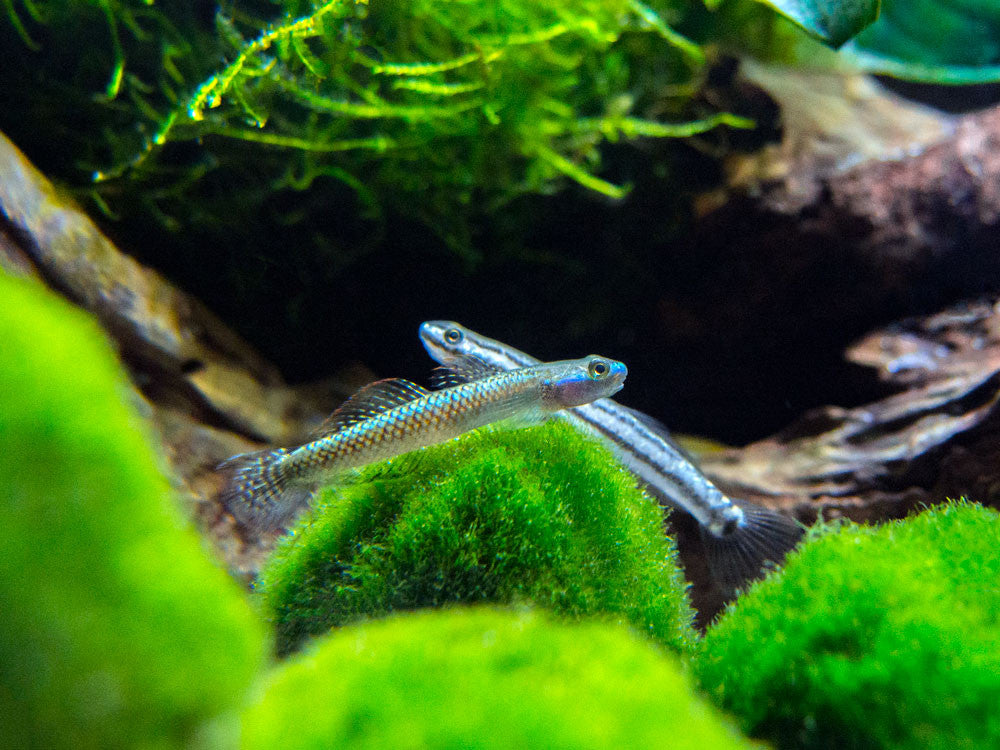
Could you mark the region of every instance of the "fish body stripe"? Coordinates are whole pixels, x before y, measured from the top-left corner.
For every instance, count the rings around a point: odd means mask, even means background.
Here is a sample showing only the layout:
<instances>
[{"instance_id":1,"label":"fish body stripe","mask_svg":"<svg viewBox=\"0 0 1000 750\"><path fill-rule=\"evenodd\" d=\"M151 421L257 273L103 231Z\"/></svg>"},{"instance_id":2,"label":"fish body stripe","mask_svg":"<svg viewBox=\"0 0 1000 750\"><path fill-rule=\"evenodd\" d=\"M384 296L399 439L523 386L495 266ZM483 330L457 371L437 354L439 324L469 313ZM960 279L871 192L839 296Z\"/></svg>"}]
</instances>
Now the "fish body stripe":
<instances>
[{"instance_id":1,"label":"fish body stripe","mask_svg":"<svg viewBox=\"0 0 1000 750\"><path fill-rule=\"evenodd\" d=\"M607 445L626 468L646 484L652 492L665 501L690 513L701 525L716 528L741 518L743 512L663 436L634 416L631 410L607 397L588 404L565 410L557 415L581 430L595 435ZM456 347L462 347L462 353L475 356L496 367L507 371L539 365L539 360L515 348L465 329L465 339ZM422 339L433 357L443 363L459 353L447 351L440 342L422 334Z\"/></svg>"},{"instance_id":2,"label":"fish body stripe","mask_svg":"<svg viewBox=\"0 0 1000 750\"><path fill-rule=\"evenodd\" d=\"M306 444L290 452L284 461L294 467L293 473L297 478L313 480L321 475L369 463L452 438L472 429L516 415L518 411L529 409L538 399L539 383L544 376L535 368L504 373L432 393L357 422L336 433Z\"/></svg>"}]
</instances>

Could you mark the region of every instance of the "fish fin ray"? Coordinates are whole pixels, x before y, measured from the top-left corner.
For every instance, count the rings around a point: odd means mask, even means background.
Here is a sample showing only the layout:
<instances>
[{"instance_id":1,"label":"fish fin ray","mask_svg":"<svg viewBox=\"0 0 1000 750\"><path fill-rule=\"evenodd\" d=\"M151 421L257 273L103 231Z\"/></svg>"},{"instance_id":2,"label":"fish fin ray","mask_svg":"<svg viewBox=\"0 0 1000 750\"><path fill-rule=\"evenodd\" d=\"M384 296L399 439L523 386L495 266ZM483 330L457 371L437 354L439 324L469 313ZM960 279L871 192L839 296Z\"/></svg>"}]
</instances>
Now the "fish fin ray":
<instances>
[{"instance_id":1,"label":"fish fin ray","mask_svg":"<svg viewBox=\"0 0 1000 750\"><path fill-rule=\"evenodd\" d=\"M239 524L253 532L258 533L272 530L286 524L298 510L306 504L311 494L308 488L290 482L283 459L288 453L284 448L240 454L232 457L218 466L225 476L225 483L220 493L219 498L224 507L234 516Z\"/></svg>"},{"instance_id":2,"label":"fish fin ray","mask_svg":"<svg viewBox=\"0 0 1000 750\"><path fill-rule=\"evenodd\" d=\"M501 426L507 428L516 429L544 424L556 415L539 408L534 408L526 411L512 411L511 415L507 417L502 421Z\"/></svg>"},{"instance_id":3,"label":"fish fin ray","mask_svg":"<svg viewBox=\"0 0 1000 750\"><path fill-rule=\"evenodd\" d=\"M725 535L715 535L705 527L701 527L701 533L712 578L727 596L748 585L782 563L787 553L794 548L804 533L804 527L792 518L780 513L744 500L733 500L743 510L744 518L734 531Z\"/></svg>"},{"instance_id":4,"label":"fish fin ray","mask_svg":"<svg viewBox=\"0 0 1000 750\"><path fill-rule=\"evenodd\" d=\"M463 384L491 376L503 371L500 367L491 364L473 355L465 355L451 358L433 371L431 377L432 387L436 390Z\"/></svg>"},{"instance_id":5,"label":"fish fin ray","mask_svg":"<svg viewBox=\"0 0 1000 750\"><path fill-rule=\"evenodd\" d=\"M405 379L392 378L376 381L362 388L344 402L312 434L317 438L337 433L351 425L372 417L398 406L428 395L429 391L421 386Z\"/></svg>"}]
</instances>

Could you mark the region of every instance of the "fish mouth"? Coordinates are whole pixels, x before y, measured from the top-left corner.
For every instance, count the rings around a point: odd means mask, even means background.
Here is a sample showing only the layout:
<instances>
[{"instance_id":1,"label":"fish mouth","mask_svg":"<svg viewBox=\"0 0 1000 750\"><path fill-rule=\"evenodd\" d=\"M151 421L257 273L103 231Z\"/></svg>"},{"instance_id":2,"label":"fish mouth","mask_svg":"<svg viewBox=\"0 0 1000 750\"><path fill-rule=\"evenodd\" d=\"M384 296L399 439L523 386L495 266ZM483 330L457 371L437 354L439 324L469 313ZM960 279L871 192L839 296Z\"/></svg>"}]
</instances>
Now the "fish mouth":
<instances>
[{"instance_id":1,"label":"fish mouth","mask_svg":"<svg viewBox=\"0 0 1000 750\"><path fill-rule=\"evenodd\" d=\"M418 335L422 345L427 352L434 360L439 356L454 356L447 346L444 335L446 330L451 327L448 321L444 321L432 320L421 323L418 329Z\"/></svg>"},{"instance_id":2,"label":"fish mouth","mask_svg":"<svg viewBox=\"0 0 1000 750\"><path fill-rule=\"evenodd\" d=\"M418 330L418 334L421 340L425 342L439 338L447 326L446 321L431 320L421 323Z\"/></svg>"},{"instance_id":3,"label":"fish mouth","mask_svg":"<svg viewBox=\"0 0 1000 750\"><path fill-rule=\"evenodd\" d=\"M611 383L606 398L615 395L623 389L626 376L624 372Z\"/></svg>"},{"instance_id":4,"label":"fish mouth","mask_svg":"<svg viewBox=\"0 0 1000 750\"><path fill-rule=\"evenodd\" d=\"M614 394L623 389L628 373L627 366L623 363L619 362L615 362L613 366L614 369L611 380L611 394Z\"/></svg>"}]
</instances>

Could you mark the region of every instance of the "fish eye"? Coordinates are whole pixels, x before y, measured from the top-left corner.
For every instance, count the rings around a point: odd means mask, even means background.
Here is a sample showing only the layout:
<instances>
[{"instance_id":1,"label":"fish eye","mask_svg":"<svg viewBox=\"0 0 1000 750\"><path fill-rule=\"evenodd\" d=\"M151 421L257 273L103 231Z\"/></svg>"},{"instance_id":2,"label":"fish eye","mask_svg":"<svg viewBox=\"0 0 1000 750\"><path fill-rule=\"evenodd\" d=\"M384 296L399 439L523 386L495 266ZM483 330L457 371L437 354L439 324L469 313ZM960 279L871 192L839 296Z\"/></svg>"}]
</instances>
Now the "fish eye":
<instances>
[{"instance_id":1,"label":"fish eye","mask_svg":"<svg viewBox=\"0 0 1000 750\"><path fill-rule=\"evenodd\" d=\"M444 337L447 342L453 344L458 344L463 340L464 336L461 330L454 328L450 328L445 332Z\"/></svg>"},{"instance_id":2,"label":"fish eye","mask_svg":"<svg viewBox=\"0 0 1000 750\"><path fill-rule=\"evenodd\" d=\"M589 363L588 372L591 377L595 379L601 379L608 376L611 370L609 363L604 360L598 359L594 359Z\"/></svg>"}]
</instances>

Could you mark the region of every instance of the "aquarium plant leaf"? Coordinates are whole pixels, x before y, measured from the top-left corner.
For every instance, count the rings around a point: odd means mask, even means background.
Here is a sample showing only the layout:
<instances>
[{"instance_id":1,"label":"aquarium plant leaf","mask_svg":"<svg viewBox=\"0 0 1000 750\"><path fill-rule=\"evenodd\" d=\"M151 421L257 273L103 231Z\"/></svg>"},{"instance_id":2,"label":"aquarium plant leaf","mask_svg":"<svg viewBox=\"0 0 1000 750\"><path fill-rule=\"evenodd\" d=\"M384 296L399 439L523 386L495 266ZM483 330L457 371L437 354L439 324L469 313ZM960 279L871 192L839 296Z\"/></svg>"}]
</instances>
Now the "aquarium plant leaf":
<instances>
[{"instance_id":1,"label":"aquarium plant leaf","mask_svg":"<svg viewBox=\"0 0 1000 750\"><path fill-rule=\"evenodd\" d=\"M880 0L759 0L789 19L808 33L834 48L839 47L875 21L879 15Z\"/></svg>"},{"instance_id":2,"label":"aquarium plant leaf","mask_svg":"<svg viewBox=\"0 0 1000 750\"><path fill-rule=\"evenodd\" d=\"M995 0L884 0L882 13L879 20L846 46L843 52L849 61L867 71L921 82L951 84L970 84L1000 81L1000 4Z\"/></svg>"}]
</instances>

